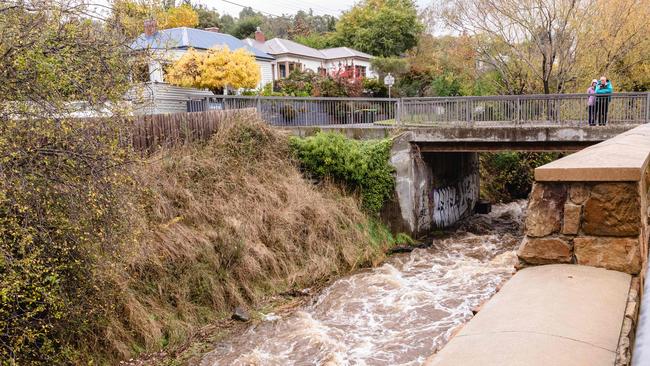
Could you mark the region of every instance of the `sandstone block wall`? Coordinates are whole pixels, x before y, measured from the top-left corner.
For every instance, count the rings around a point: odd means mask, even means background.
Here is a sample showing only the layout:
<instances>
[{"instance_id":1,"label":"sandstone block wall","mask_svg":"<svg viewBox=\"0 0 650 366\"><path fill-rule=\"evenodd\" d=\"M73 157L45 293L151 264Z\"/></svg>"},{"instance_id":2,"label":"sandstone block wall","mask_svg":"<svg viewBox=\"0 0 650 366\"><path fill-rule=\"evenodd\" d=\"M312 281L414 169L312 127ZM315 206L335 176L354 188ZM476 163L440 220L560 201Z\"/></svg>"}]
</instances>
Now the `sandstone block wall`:
<instances>
[{"instance_id":1,"label":"sandstone block wall","mask_svg":"<svg viewBox=\"0 0 650 366\"><path fill-rule=\"evenodd\" d=\"M640 273L644 262L643 258L647 258L648 191L650 173L646 173L642 182L536 182L531 193L525 227L525 238L518 252L520 260L527 264L572 263L605 268L624 272L635 275Z\"/></svg>"}]
</instances>

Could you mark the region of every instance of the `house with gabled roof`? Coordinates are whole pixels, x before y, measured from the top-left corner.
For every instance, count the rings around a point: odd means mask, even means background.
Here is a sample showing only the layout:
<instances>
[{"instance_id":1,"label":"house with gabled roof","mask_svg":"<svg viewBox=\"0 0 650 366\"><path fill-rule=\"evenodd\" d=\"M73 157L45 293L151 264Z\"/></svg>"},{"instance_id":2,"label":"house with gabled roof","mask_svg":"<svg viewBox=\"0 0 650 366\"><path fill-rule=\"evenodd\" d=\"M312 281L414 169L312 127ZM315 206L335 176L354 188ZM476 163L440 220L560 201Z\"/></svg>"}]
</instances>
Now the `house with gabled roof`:
<instances>
[{"instance_id":1,"label":"house with gabled roof","mask_svg":"<svg viewBox=\"0 0 650 366\"><path fill-rule=\"evenodd\" d=\"M272 81L272 64L274 57L259 49L249 46L244 42L231 35L218 32L218 28L198 29L185 27L157 30L155 21L146 21L145 26L145 32L138 37L132 42L131 47L135 55L144 56L142 61L133 73L134 81L141 82L137 92L130 93L130 97L140 108L141 113L167 113L182 112L186 110L188 100L214 96L211 91L192 88L179 87L166 83L165 69L179 59L191 48L199 52L204 52L215 47L227 47L231 50L244 48L254 56L256 63L260 69L261 79L258 88Z\"/></svg>"},{"instance_id":2,"label":"house with gabled roof","mask_svg":"<svg viewBox=\"0 0 650 366\"><path fill-rule=\"evenodd\" d=\"M257 48L252 47L231 35L218 32L218 28L199 29L184 27L150 31L142 34L132 43L131 48L135 51L148 51L153 56L149 65L149 81L156 82L165 82L164 71L166 64L170 64L177 60L191 48L200 52L216 47L227 47L232 50L243 48L250 52L254 56L262 75L260 85L261 86L271 81L271 65L274 57Z\"/></svg>"},{"instance_id":3,"label":"house with gabled roof","mask_svg":"<svg viewBox=\"0 0 650 366\"><path fill-rule=\"evenodd\" d=\"M370 78L378 76L372 69L370 61L374 56L346 47L341 47L318 50L286 39L278 38L267 40L262 32L258 27L254 39L248 38L243 40L247 45L273 56L272 67L272 80L277 80L285 78L294 70L310 70L321 74L325 74L345 70L350 77L366 77Z\"/></svg>"}]
</instances>

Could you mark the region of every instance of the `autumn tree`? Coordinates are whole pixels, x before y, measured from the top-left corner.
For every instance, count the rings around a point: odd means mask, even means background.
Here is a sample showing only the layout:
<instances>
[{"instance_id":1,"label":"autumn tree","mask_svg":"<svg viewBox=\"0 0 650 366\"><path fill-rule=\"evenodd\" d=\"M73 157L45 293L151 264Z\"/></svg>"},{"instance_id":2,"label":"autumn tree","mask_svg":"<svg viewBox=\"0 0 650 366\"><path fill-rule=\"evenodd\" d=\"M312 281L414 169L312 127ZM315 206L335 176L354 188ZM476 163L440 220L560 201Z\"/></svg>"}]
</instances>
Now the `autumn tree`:
<instances>
[{"instance_id":1,"label":"autumn tree","mask_svg":"<svg viewBox=\"0 0 650 366\"><path fill-rule=\"evenodd\" d=\"M363 0L347 12L343 14L336 26L335 39L338 44L351 47L376 56L390 56L399 55L416 45L419 34L425 29L418 18L416 6L412 0Z\"/></svg>"},{"instance_id":2,"label":"autumn tree","mask_svg":"<svg viewBox=\"0 0 650 366\"><path fill-rule=\"evenodd\" d=\"M482 61L499 71L509 93L515 94L534 91L536 82L540 85L544 93L563 92L570 81L574 81L576 62L582 52L588 52L581 43L580 35L583 27L590 22L598 23L593 17L593 0L447 0L443 2L443 14L447 25L458 32L470 35L476 43L476 48L482 57Z\"/></svg>"},{"instance_id":3,"label":"autumn tree","mask_svg":"<svg viewBox=\"0 0 650 366\"><path fill-rule=\"evenodd\" d=\"M588 85L590 80L601 75L606 75L613 80L617 89L635 91L650 90L650 32L650 0L611 0L597 2L594 6L594 19L586 24L582 29L582 45L588 49L582 53L578 61L579 71L578 80L582 90L584 85Z\"/></svg>"},{"instance_id":4,"label":"autumn tree","mask_svg":"<svg viewBox=\"0 0 650 366\"><path fill-rule=\"evenodd\" d=\"M203 54L191 49L168 69L168 81L172 84L187 87L205 88L216 92L221 89L237 89L242 88L251 89L256 87L261 78L260 70L253 57L247 50L239 49L232 51L226 47L210 49Z\"/></svg>"},{"instance_id":5,"label":"autumn tree","mask_svg":"<svg viewBox=\"0 0 650 366\"><path fill-rule=\"evenodd\" d=\"M111 22L98 22L88 18L92 11L80 1L18 0L0 2L0 165L0 365L54 365L97 364L91 360L96 350L81 351L109 343L106 328L106 315L118 300L101 268L111 265L107 258L116 259L133 243L127 229L130 210L121 198L128 197L129 182L125 171L131 156L123 143L128 137L129 123L121 106L125 92L129 89L128 41ZM101 121L71 117L73 112L79 112L79 105L82 113L110 115Z\"/></svg>"},{"instance_id":6,"label":"autumn tree","mask_svg":"<svg viewBox=\"0 0 650 366\"><path fill-rule=\"evenodd\" d=\"M143 32L143 25L145 20L150 19L155 19L158 24L158 29L163 29L179 27L196 27L199 23L199 17L197 13L190 5L184 4L177 6L170 6L165 8L163 3L158 0L114 0L112 4L112 13L109 22L115 23L122 32L129 38L134 38Z\"/></svg>"},{"instance_id":7,"label":"autumn tree","mask_svg":"<svg viewBox=\"0 0 650 366\"><path fill-rule=\"evenodd\" d=\"M180 27L196 27L199 23L199 18L197 12L190 6L186 4L176 7L169 8L165 12L161 17L160 24L161 29L173 28Z\"/></svg>"}]
</instances>

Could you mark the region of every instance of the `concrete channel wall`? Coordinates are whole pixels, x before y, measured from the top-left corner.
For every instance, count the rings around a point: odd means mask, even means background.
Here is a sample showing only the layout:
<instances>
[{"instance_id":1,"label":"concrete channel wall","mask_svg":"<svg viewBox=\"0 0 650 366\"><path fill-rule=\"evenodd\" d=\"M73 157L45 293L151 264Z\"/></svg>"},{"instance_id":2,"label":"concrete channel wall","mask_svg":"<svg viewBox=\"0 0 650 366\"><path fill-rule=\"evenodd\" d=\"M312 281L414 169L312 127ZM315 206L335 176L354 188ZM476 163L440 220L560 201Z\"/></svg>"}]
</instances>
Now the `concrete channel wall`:
<instances>
[{"instance_id":1,"label":"concrete channel wall","mask_svg":"<svg viewBox=\"0 0 650 366\"><path fill-rule=\"evenodd\" d=\"M643 283L647 267L649 234L648 227L650 216L650 125L644 125L536 169L534 186L530 197L526 221L525 238L517 252L523 266L557 263L569 263L604 268L634 275L631 287L617 355L617 365L629 365L639 304L638 294Z\"/></svg>"}]
</instances>

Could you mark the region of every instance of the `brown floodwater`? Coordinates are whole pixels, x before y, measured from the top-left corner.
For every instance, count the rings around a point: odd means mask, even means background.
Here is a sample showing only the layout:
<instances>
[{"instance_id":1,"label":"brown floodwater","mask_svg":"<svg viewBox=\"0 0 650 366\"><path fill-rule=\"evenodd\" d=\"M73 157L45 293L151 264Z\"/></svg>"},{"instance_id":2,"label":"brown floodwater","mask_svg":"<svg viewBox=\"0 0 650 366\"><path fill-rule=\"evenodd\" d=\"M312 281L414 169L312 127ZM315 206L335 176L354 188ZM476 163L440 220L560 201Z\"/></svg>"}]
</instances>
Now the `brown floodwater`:
<instances>
[{"instance_id":1,"label":"brown floodwater","mask_svg":"<svg viewBox=\"0 0 650 366\"><path fill-rule=\"evenodd\" d=\"M315 297L310 304L285 317L265 313L264 321L252 327L241 335L220 344L203 358L201 366L235 365L420 365L446 343L456 329L472 317L472 309L491 297L499 285L511 277L516 261L515 250L521 239L525 200L502 205L495 205L491 214L473 216L460 225L456 232L441 239L433 239L432 247L390 257L384 264L375 268L357 272L337 280Z\"/></svg>"}]
</instances>

